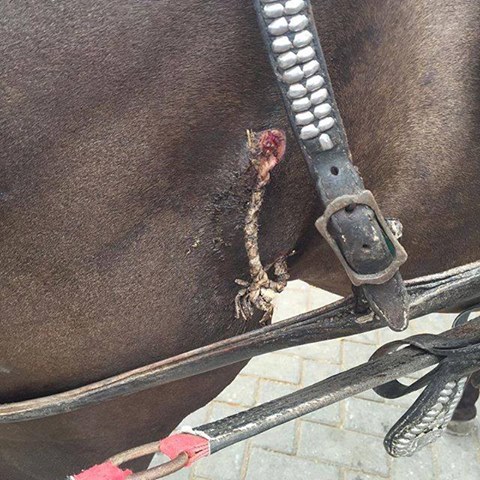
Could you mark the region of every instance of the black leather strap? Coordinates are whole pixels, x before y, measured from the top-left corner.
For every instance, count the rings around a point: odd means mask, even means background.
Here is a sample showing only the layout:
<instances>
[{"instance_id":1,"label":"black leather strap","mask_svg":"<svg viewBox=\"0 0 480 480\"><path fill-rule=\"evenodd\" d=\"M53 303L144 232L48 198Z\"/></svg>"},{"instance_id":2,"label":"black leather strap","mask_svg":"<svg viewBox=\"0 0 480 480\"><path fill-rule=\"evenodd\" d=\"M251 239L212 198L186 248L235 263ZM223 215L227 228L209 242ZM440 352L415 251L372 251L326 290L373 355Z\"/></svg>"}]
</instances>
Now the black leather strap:
<instances>
[{"instance_id":1,"label":"black leather strap","mask_svg":"<svg viewBox=\"0 0 480 480\"><path fill-rule=\"evenodd\" d=\"M416 335L400 341L396 341L383 346L371 357L370 361L390 355L406 345L410 346L433 355L439 358L439 365L411 385L405 385L396 380L391 381L374 388L375 392L385 398L397 398L425 387L425 389L409 409L390 430L385 438L384 444L388 453L395 457L410 456L418 449L434 441L443 433L451 419L462 397L469 374L480 364L480 333L474 329L470 334L454 337L449 334L452 330L439 335L425 334ZM453 324L454 328L459 327L467 322L471 311L467 311L457 317ZM479 317L473 321L479 321Z\"/></svg>"},{"instance_id":2,"label":"black leather strap","mask_svg":"<svg viewBox=\"0 0 480 480\"><path fill-rule=\"evenodd\" d=\"M324 213L316 223L317 228L337 254L353 284L360 287L372 310L395 330L404 330L407 326L408 297L398 268L407 258L406 253L389 228L370 192L365 189L363 182L352 162L345 131L335 100L325 61L316 30L309 0L253 0L262 32L292 126L313 177Z\"/></svg>"}]
</instances>

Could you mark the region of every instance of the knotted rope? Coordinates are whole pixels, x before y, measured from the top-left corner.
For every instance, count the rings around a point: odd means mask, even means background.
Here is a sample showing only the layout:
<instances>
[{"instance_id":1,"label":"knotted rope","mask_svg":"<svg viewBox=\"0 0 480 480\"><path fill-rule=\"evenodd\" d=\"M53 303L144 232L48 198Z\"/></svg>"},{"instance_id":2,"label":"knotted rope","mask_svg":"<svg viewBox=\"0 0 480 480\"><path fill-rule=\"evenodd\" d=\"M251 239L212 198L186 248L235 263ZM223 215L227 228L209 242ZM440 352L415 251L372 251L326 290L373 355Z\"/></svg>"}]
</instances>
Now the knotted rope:
<instances>
[{"instance_id":1,"label":"knotted rope","mask_svg":"<svg viewBox=\"0 0 480 480\"><path fill-rule=\"evenodd\" d=\"M256 179L245 220L244 233L245 247L248 259L251 280L247 282L243 280L236 280L236 283L244 287L238 293L235 300L236 318L248 321L254 316L255 309L265 312L260 322L268 324L273 314L273 300L286 286L289 277L285 257L281 257L268 267L264 268L260 256L258 242L259 225L258 221L265 194L266 186L270 180L270 171L284 158L286 143L285 134L278 130L268 130L256 134L247 130L248 145L251 164L257 173ZM269 278L268 272L273 265L274 281Z\"/></svg>"}]
</instances>

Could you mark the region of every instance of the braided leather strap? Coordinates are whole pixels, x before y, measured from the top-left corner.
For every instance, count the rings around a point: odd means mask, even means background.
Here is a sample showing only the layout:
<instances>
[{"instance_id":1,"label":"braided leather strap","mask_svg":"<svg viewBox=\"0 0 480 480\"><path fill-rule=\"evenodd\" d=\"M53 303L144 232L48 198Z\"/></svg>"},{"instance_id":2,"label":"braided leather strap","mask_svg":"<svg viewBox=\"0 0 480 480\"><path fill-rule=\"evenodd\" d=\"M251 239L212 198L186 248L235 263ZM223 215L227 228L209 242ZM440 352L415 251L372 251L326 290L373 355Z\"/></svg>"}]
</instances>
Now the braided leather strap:
<instances>
[{"instance_id":1,"label":"braided leather strap","mask_svg":"<svg viewBox=\"0 0 480 480\"><path fill-rule=\"evenodd\" d=\"M462 397L472 366L480 364L480 338L478 334L462 339L452 339L443 335L421 334L399 341L392 342L381 347L371 358L374 359L396 351L407 344L442 358L437 367L426 375L410 385L405 385L396 380L387 383L374 389L376 393L385 398L397 398L408 394L421 388L426 387L414 403L389 431L385 437L384 444L386 451L394 457L410 456L420 449L441 437L446 429ZM467 322L470 311L466 311L467 315L462 314L455 320L453 327L459 326Z\"/></svg>"}]
</instances>

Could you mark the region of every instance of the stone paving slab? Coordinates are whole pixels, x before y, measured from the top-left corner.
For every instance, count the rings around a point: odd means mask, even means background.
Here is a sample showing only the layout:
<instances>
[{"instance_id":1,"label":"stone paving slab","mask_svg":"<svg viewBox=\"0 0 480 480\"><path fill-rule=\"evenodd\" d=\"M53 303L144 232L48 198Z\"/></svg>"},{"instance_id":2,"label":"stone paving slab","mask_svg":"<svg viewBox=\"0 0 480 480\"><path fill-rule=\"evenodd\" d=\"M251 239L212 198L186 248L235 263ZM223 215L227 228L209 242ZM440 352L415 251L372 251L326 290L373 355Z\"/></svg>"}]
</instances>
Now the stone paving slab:
<instances>
[{"instance_id":1,"label":"stone paving slab","mask_svg":"<svg viewBox=\"0 0 480 480\"><path fill-rule=\"evenodd\" d=\"M250 454L247 470L246 480L267 480L271 479L280 480L297 480L300 478L304 480L310 479L314 480L327 479L340 479L340 472L338 467L321 463L306 459L288 456L266 450L254 448Z\"/></svg>"},{"instance_id":2,"label":"stone paving slab","mask_svg":"<svg viewBox=\"0 0 480 480\"><path fill-rule=\"evenodd\" d=\"M433 448L437 464L436 478L443 480L456 480L461 479L476 480L480 479L480 446L473 438L457 437L449 435L441 439Z\"/></svg>"},{"instance_id":3,"label":"stone paving slab","mask_svg":"<svg viewBox=\"0 0 480 480\"><path fill-rule=\"evenodd\" d=\"M413 402L419 393L395 400L384 400L372 391L368 391L262 434L256 438L228 448L169 478L173 480L430 480L480 480L480 428L472 437L461 438L448 435L411 458L391 459L383 449L383 436ZM287 394L366 361L381 344L418 333L429 332L438 333L449 328L454 316L435 314L412 322L408 330L399 334L385 329L332 341L292 348L253 359L231 385L224 390L213 402L186 418L182 424L197 426ZM338 299L336 296L313 288L301 282L291 282L284 293L277 298L276 322ZM411 382L421 374L414 374L404 381Z\"/></svg>"},{"instance_id":4,"label":"stone paving slab","mask_svg":"<svg viewBox=\"0 0 480 480\"><path fill-rule=\"evenodd\" d=\"M293 347L285 350L283 354L298 356L302 358L307 358L331 364L341 364L341 342L334 340L321 343L321 348L319 348L320 344L316 343L308 344L303 346Z\"/></svg>"},{"instance_id":5,"label":"stone paving slab","mask_svg":"<svg viewBox=\"0 0 480 480\"><path fill-rule=\"evenodd\" d=\"M404 409L392 404L386 403L378 403L374 404L374 414L366 415L372 407L372 402L361 398L352 397L344 401L345 405L345 420L344 425L345 429L351 430L372 435L376 435L382 438L386 435L392 426L392 419L398 419L404 413Z\"/></svg>"},{"instance_id":6,"label":"stone paving slab","mask_svg":"<svg viewBox=\"0 0 480 480\"><path fill-rule=\"evenodd\" d=\"M344 480L385 480L385 477L383 477L372 475L367 474L363 473L365 472L349 470L345 472ZM417 479L420 480L422 479Z\"/></svg>"},{"instance_id":7,"label":"stone paving slab","mask_svg":"<svg viewBox=\"0 0 480 480\"><path fill-rule=\"evenodd\" d=\"M358 469L367 473L373 473L383 475L389 474L389 461L382 447L382 439L365 434L328 426L302 421L301 424L298 456Z\"/></svg>"},{"instance_id":8,"label":"stone paving slab","mask_svg":"<svg viewBox=\"0 0 480 480\"><path fill-rule=\"evenodd\" d=\"M248 407L255 405L256 401L256 395L258 387L259 378L256 376L239 375L234 382L225 389L217 398L218 401Z\"/></svg>"},{"instance_id":9,"label":"stone paving slab","mask_svg":"<svg viewBox=\"0 0 480 480\"><path fill-rule=\"evenodd\" d=\"M437 478L444 478L442 477L436 477L432 447L427 447L417 453L415 456L401 459L393 459L391 462L391 480L434 480Z\"/></svg>"},{"instance_id":10,"label":"stone paving slab","mask_svg":"<svg viewBox=\"0 0 480 480\"><path fill-rule=\"evenodd\" d=\"M270 353L272 354L263 355L252 359L243 370L243 373L256 376L295 384L300 384L302 367L301 359L294 356L277 353Z\"/></svg>"}]
</instances>

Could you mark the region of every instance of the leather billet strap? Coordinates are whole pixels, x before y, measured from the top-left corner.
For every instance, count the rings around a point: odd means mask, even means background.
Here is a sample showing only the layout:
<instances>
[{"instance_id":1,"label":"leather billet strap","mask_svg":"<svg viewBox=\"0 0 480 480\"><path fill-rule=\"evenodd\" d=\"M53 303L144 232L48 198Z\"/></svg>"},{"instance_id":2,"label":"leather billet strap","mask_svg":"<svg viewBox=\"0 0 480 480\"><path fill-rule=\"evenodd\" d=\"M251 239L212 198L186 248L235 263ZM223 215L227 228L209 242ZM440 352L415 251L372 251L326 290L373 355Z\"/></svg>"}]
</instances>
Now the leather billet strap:
<instances>
[{"instance_id":1,"label":"leather billet strap","mask_svg":"<svg viewBox=\"0 0 480 480\"><path fill-rule=\"evenodd\" d=\"M341 117L336 104L325 60L318 37L310 4L308 0L253 0L270 60L279 84L290 121L315 183L324 213L316 222L317 228L338 256L353 285L358 286L374 312L394 330L404 330L408 325L408 300L405 286L398 269L407 259L407 254L389 228L371 193L367 191L360 176L351 161L351 155Z\"/></svg>"}]
</instances>

